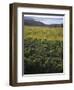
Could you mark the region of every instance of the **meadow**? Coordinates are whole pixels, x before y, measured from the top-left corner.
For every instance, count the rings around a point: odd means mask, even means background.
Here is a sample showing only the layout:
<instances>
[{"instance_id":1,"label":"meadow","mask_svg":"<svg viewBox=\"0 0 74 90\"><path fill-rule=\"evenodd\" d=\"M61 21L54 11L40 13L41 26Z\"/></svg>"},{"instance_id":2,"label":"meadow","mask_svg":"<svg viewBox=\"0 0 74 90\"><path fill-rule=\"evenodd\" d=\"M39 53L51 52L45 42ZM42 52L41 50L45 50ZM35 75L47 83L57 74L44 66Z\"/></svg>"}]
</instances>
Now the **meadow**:
<instances>
[{"instance_id":1,"label":"meadow","mask_svg":"<svg viewBox=\"0 0 74 90\"><path fill-rule=\"evenodd\" d=\"M63 28L61 27L56 27L40 26L26 26L28 25L24 26L24 74L37 74L41 73L39 74L46 73L62 73L63 71Z\"/></svg>"},{"instance_id":2,"label":"meadow","mask_svg":"<svg viewBox=\"0 0 74 90\"><path fill-rule=\"evenodd\" d=\"M40 40L38 39L42 40L46 39L47 40L63 40L63 28L61 27L54 27L40 26L25 26L24 29L24 36L27 36L23 38L30 38Z\"/></svg>"}]
</instances>

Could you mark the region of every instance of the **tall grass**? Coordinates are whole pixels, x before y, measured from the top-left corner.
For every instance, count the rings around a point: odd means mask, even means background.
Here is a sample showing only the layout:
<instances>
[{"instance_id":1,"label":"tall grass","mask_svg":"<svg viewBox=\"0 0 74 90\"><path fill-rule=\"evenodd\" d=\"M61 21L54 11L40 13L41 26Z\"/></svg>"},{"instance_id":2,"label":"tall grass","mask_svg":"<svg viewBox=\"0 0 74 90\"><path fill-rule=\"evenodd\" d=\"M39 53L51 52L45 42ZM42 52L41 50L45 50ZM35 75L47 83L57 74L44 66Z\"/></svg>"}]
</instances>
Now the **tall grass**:
<instances>
[{"instance_id":1,"label":"tall grass","mask_svg":"<svg viewBox=\"0 0 74 90\"><path fill-rule=\"evenodd\" d=\"M37 74L41 73L39 74L44 73L62 73L63 71L63 28L61 27L53 27L49 28L51 27L37 26L24 26L24 74Z\"/></svg>"},{"instance_id":2,"label":"tall grass","mask_svg":"<svg viewBox=\"0 0 74 90\"><path fill-rule=\"evenodd\" d=\"M50 40L63 40L63 28L61 27L50 27L36 26L25 26L24 29L24 35L25 37L23 38L29 38L36 39L40 40L38 39L45 40L43 39Z\"/></svg>"}]
</instances>

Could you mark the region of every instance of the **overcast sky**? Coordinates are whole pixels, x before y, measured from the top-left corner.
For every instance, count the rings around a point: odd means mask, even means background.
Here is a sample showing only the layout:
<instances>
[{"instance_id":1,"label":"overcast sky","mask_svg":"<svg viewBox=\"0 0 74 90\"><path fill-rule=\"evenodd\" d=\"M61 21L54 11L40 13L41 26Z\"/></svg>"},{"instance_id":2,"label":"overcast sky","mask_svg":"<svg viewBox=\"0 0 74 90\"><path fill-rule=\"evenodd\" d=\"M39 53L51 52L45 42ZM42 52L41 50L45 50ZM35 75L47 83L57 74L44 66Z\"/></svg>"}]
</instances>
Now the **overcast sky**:
<instances>
[{"instance_id":1,"label":"overcast sky","mask_svg":"<svg viewBox=\"0 0 74 90\"><path fill-rule=\"evenodd\" d=\"M25 16L23 17L27 20L28 19L29 20L30 19L34 19L35 21L39 21L44 23L45 24L63 24L63 17L57 16L54 17L54 15L52 18L48 17L50 18L46 17L48 18L44 17L40 17L30 16Z\"/></svg>"}]
</instances>

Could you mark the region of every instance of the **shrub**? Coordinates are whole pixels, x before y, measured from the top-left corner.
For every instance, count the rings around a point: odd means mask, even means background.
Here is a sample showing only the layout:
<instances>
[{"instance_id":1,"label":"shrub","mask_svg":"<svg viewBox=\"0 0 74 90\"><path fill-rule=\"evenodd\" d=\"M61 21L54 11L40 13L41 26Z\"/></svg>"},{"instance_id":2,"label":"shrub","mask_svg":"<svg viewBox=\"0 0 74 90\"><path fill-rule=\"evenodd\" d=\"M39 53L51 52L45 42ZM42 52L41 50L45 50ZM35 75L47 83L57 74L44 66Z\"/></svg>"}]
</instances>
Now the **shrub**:
<instances>
[{"instance_id":1,"label":"shrub","mask_svg":"<svg viewBox=\"0 0 74 90\"><path fill-rule=\"evenodd\" d=\"M63 41L59 41L55 40L57 41L45 40L47 39L43 40L36 40L38 39L33 40L32 38L27 38L29 39L24 39L24 74L30 74L45 73L58 73L63 72Z\"/></svg>"}]
</instances>

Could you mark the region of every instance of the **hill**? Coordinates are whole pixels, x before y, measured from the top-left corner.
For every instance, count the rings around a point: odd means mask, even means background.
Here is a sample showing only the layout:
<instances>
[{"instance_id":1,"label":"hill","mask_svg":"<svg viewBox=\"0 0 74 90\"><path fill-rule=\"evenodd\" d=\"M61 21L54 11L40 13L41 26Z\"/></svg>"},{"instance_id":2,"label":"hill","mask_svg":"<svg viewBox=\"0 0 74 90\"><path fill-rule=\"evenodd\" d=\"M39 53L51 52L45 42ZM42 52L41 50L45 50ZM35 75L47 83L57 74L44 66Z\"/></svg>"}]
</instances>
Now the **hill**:
<instances>
[{"instance_id":1,"label":"hill","mask_svg":"<svg viewBox=\"0 0 74 90\"><path fill-rule=\"evenodd\" d=\"M31 26L29 25L34 26L42 26L55 27L63 27L63 24L46 24L42 22L34 20L33 18L27 17L29 18L24 18L24 25L28 25Z\"/></svg>"}]
</instances>

